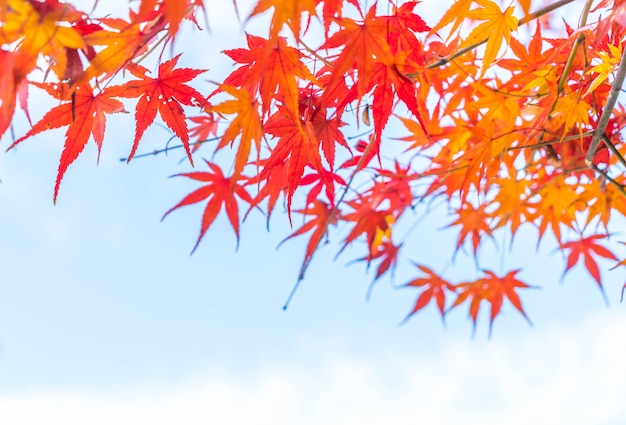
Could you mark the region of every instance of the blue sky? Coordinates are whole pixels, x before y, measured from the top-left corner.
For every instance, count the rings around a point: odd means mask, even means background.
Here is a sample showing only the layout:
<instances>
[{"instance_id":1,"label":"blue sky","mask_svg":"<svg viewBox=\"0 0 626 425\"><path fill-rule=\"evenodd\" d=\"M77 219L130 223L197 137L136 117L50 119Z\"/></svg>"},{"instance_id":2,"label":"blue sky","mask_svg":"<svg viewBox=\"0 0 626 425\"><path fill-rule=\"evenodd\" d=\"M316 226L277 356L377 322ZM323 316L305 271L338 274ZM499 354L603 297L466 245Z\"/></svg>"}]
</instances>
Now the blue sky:
<instances>
[{"instance_id":1,"label":"blue sky","mask_svg":"<svg viewBox=\"0 0 626 425\"><path fill-rule=\"evenodd\" d=\"M191 182L166 177L187 170L181 151L122 164L132 142L132 115L111 119L99 165L93 142L70 168L63 182L56 207L51 202L63 132L51 132L24 142L18 149L0 156L0 236L0 422L4 424L219 424L407 423L618 424L626 415L626 314L618 299L625 275L619 271L603 274L610 305L607 309L594 283L579 267L559 285L563 263L548 243L535 252L534 230L518 236L511 254L505 254L505 269L524 266L523 277L543 289L523 293L524 306L535 325L533 329L508 305L496 322L492 339L487 340L487 316L482 316L474 340L466 310L452 312L445 330L431 306L406 324L399 325L415 299L414 291L394 289L387 279L378 283L369 302L364 299L370 279L362 264L345 265L360 253L349 251L333 262L337 245L329 244L317 254L289 310L281 308L295 281L307 241L296 239L274 249L290 230L280 212L271 222L271 233L265 231L265 218L252 214L243 225L239 250L227 220L220 216L194 255L189 255L199 231L201 208L185 207L161 222L161 215L196 186ZM210 68L209 79L228 71L228 62L214 53L237 46L240 34L229 3L219 10L209 9L212 36L204 34L201 43L189 36L180 40L181 65ZM404 255L440 270L446 264L456 234L437 230L449 222L433 216L415 231ZM170 134L156 125L144 135L139 152L162 147ZM448 276L460 280L476 273L472 261L460 256ZM480 256L485 264L498 269L501 255L489 243ZM394 282L401 285L413 276L411 265L402 261ZM21 135L27 126L21 118L16 121L16 133ZM33 90L32 105L46 104Z\"/></svg>"}]
</instances>

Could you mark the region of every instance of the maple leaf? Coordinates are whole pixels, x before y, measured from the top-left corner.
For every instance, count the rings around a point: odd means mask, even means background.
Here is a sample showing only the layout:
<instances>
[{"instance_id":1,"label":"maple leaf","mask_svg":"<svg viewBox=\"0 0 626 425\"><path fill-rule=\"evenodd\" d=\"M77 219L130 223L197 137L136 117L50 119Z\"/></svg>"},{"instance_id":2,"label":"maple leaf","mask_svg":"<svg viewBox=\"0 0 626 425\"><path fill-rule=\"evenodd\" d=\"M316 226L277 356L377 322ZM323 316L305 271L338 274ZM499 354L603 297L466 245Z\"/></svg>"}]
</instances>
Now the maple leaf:
<instances>
[{"instance_id":1,"label":"maple leaf","mask_svg":"<svg viewBox=\"0 0 626 425\"><path fill-rule=\"evenodd\" d=\"M391 240L385 240L378 244L376 251L373 254L370 252L367 257L360 259L367 261L369 267L370 263L374 260L380 259L381 260L376 270L374 281L378 280L381 276L391 269L395 269L397 258L401 245L394 245Z\"/></svg>"},{"instance_id":2,"label":"maple leaf","mask_svg":"<svg viewBox=\"0 0 626 425\"><path fill-rule=\"evenodd\" d=\"M60 160L56 181L53 200L56 201L61 181L68 167L82 152L91 134L98 147L98 156L102 147L104 136L106 120L105 114L110 114L120 112L126 112L121 101L112 98L116 92L116 87L108 88L95 95L89 85L78 86L72 91L67 83L55 84L32 83L45 90L54 97L65 102L49 111L23 136L14 142L8 149L12 148L26 139L47 130L68 126L65 139L64 148Z\"/></svg>"},{"instance_id":3,"label":"maple leaf","mask_svg":"<svg viewBox=\"0 0 626 425\"><path fill-rule=\"evenodd\" d=\"M208 199L202 218L200 233L196 243L191 252L193 254L209 227L213 223L221 209L223 207L239 242L239 224L238 203L235 195L241 199L251 204L253 200L240 181L246 182L247 178L240 176L225 177L219 166L205 160L212 172L196 172L184 173L176 175L186 177L198 181L207 183L207 184L189 194L173 207L164 214L162 220L173 211L184 206L191 205Z\"/></svg>"},{"instance_id":4,"label":"maple leaf","mask_svg":"<svg viewBox=\"0 0 626 425\"><path fill-rule=\"evenodd\" d=\"M305 186L316 183L308 192L306 198L305 205L308 205L314 201L318 196L323 188L325 188L326 195L331 205L335 206L335 188L333 184L327 184L325 183L333 181L345 187L347 184L343 178L339 175L323 169L323 176L319 174L310 174L303 176L300 182L299 186Z\"/></svg>"},{"instance_id":5,"label":"maple leaf","mask_svg":"<svg viewBox=\"0 0 626 425\"><path fill-rule=\"evenodd\" d=\"M340 128L346 124L336 116L327 117L325 111L326 110L318 110L313 114L312 121L316 136L319 138L324 156L332 170L334 167L336 143L344 147L348 150L350 149Z\"/></svg>"},{"instance_id":6,"label":"maple leaf","mask_svg":"<svg viewBox=\"0 0 626 425\"><path fill-rule=\"evenodd\" d=\"M192 149L192 153L196 152L202 144L216 137L217 127L217 121L212 113L189 118L195 125L189 129L189 137L195 139L195 143Z\"/></svg>"},{"instance_id":7,"label":"maple leaf","mask_svg":"<svg viewBox=\"0 0 626 425\"><path fill-rule=\"evenodd\" d=\"M73 84L81 79L84 73L83 64L81 58L81 54L85 56L89 61L95 58L97 54L93 46L87 45L84 49L66 48L67 63L63 75L59 75L60 80ZM98 31L102 30L102 26L89 21L85 19L81 19L81 20L73 22L72 28L76 30L83 38L88 35Z\"/></svg>"},{"instance_id":8,"label":"maple leaf","mask_svg":"<svg viewBox=\"0 0 626 425\"><path fill-rule=\"evenodd\" d=\"M257 207L260 202L267 198L268 202L267 209L267 226L269 230L269 220L278 198L286 192L288 179L287 171L288 161L286 160L281 163L277 164L272 167L271 173L266 173L262 175L258 175L251 180L251 184L258 184L265 183L258 191L253 204L251 204L250 208ZM253 164L263 168L267 163L267 159L256 161Z\"/></svg>"},{"instance_id":9,"label":"maple leaf","mask_svg":"<svg viewBox=\"0 0 626 425\"><path fill-rule=\"evenodd\" d=\"M563 139L571 128L575 126L578 127L580 137L582 138L582 134L585 127L589 125L589 114L592 108L589 104L577 96L576 93L571 93L567 95L559 97L556 105L554 109L553 117L555 118L555 124L563 124L562 137Z\"/></svg>"},{"instance_id":10,"label":"maple leaf","mask_svg":"<svg viewBox=\"0 0 626 425\"><path fill-rule=\"evenodd\" d=\"M573 228L576 212L587 208L587 205L580 202L579 197L575 191L575 187L565 184L563 176L558 176L539 190L539 194L541 198L538 205L539 211L538 218L539 238L540 240L543 236L549 224L558 241L561 241L561 224Z\"/></svg>"},{"instance_id":11,"label":"maple leaf","mask_svg":"<svg viewBox=\"0 0 626 425\"><path fill-rule=\"evenodd\" d=\"M339 127L346 125L335 112L329 109L320 96L307 90L303 90L299 101L300 107L300 115L311 121L317 138L319 139L324 157L328 163L330 170L334 169L335 156L337 144L350 150L344 135Z\"/></svg>"},{"instance_id":12,"label":"maple leaf","mask_svg":"<svg viewBox=\"0 0 626 425\"><path fill-rule=\"evenodd\" d=\"M563 276L579 261L582 255L585 267L589 273L597 283L602 292L603 296L605 296L601 280L600 272L596 261L594 255L613 260L618 261L617 257L609 250L605 247L595 242L608 236L606 235L593 235L585 238L581 237L579 240L567 242L563 244L563 250L570 250L567 260L567 264Z\"/></svg>"},{"instance_id":13,"label":"maple leaf","mask_svg":"<svg viewBox=\"0 0 626 425\"><path fill-rule=\"evenodd\" d=\"M596 73L598 74L591 83L589 87L583 96L585 97L592 92L608 78L609 74L616 69L622 56L623 47L621 43L617 47L608 43L609 53L602 51L598 52L598 58L600 63L591 68L586 74Z\"/></svg>"},{"instance_id":14,"label":"maple leaf","mask_svg":"<svg viewBox=\"0 0 626 425\"><path fill-rule=\"evenodd\" d=\"M322 15L324 24L325 32L326 36L328 36L330 26L335 20L339 20L342 16L342 13L344 4L344 0L316 0L316 5L323 3ZM358 0L347 0L347 3L350 4L360 11L361 9Z\"/></svg>"},{"instance_id":15,"label":"maple leaf","mask_svg":"<svg viewBox=\"0 0 626 425\"><path fill-rule=\"evenodd\" d=\"M168 33L173 36L179 32L179 26L182 20L192 12L194 6L203 7L201 0L142 0L138 13L138 18L148 20L154 19L155 14L162 14L164 19L168 24Z\"/></svg>"},{"instance_id":16,"label":"maple leaf","mask_svg":"<svg viewBox=\"0 0 626 425\"><path fill-rule=\"evenodd\" d=\"M611 270L615 269L621 266L626 266L626 258L620 261L616 264L609 270ZM620 244L625 245L626 245L626 242L619 242ZM622 292L622 297L623 295L623 290ZM626 285L625 286L626 288Z\"/></svg>"},{"instance_id":17,"label":"maple leaf","mask_svg":"<svg viewBox=\"0 0 626 425\"><path fill-rule=\"evenodd\" d=\"M383 200L367 194L358 197L357 199L346 201L346 204L352 208L353 212L341 215L341 219L347 222L353 222L354 225L344 240L344 244L340 251L340 253L351 243L361 235L365 235L366 241L371 255L373 256L382 242L384 237L390 240L391 236L390 232L391 226L396 220L391 210L383 208L378 209Z\"/></svg>"},{"instance_id":18,"label":"maple leaf","mask_svg":"<svg viewBox=\"0 0 626 425\"><path fill-rule=\"evenodd\" d=\"M198 106L203 102L204 96L188 85L184 84L206 71L186 68L174 69L181 54L172 59L160 64L157 78L151 78L145 74L149 71L142 66L136 65L129 69L134 76L141 80L131 80L122 85L117 87L116 96L130 98L139 97L135 110L136 130L133 145L127 161L131 160L146 129L152 124L158 111L165 124L171 129L182 142L190 162L194 166L189 144L189 137L185 114L181 105Z\"/></svg>"},{"instance_id":19,"label":"maple leaf","mask_svg":"<svg viewBox=\"0 0 626 425\"><path fill-rule=\"evenodd\" d=\"M216 149L217 151L229 144L233 144L237 136L241 135L237 152L235 158L234 171L234 175L240 174L248 161L253 140L258 153L260 150L260 143L264 132L261 118L258 111L258 102L252 99L250 92L244 88L239 89L235 87L227 85L223 85L219 88L236 99L228 100L212 107L211 111L221 114L236 114L234 118L222 136L221 140Z\"/></svg>"},{"instance_id":20,"label":"maple leaf","mask_svg":"<svg viewBox=\"0 0 626 425\"><path fill-rule=\"evenodd\" d=\"M304 260L302 264L299 276L299 280L303 279L306 268L322 239L327 232L330 225L336 225L340 212L337 208L317 199L313 203L313 205L303 209L294 211L302 215L314 217L305 223L297 230L281 242L279 245L296 236L312 231L306 250Z\"/></svg>"},{"instance_id":21,"label":"maple leaf","mask_svg":"<svg viewBox=\"0 0 626 425\"><path fill-rule=\"evenodd\" d=\"M431 269L420 264L414 263L417 268L426 275L425 277L415 278L404 285L407 287L425 288L418 297L413 308L406 318L406 320L421 310L433 299L435 300L443 321L446 313L445 306L446 292L456 292L456 287L448 281L442 278Z\"/></svg>"},{"instance_id":22,"label":"maple leaf","mask_svg":"<svg viewBox=\"0 0 626 425\"><path fill-rule=\"evenodd\" d=\"M288 166L287 209L290 217L292 197L300 183L305 167L309 165L319 173L321 178L325 180L325 176L320 154L320 144L311 121L297 122L285 108L279 107L277 112L268 119L264 128L265 132L279 138L277 145L272 151L262 175L271 172L272 167L288 159ZM333 183L324 181L327 186Z\"/></svg>"},{"instance_id":23,"label":"maple leaf","mask_svg":"<svg viewBox=\"0 0 626 425\"><path fill-rule=\"evenodd\" d=\"M405 75L417 69L409 64L406 59L409 52L397 55L386 64L380 63L374 64L372 72L368 77L368 84L365 91L373 90L373 95L372 108L374 123L374 130L377 141L380 141L382 132L385 127L392 112L396 96L403 101L413 115L423 127L421 115L418 108L415 83ZM348 93L341 105L346 104L358 98L358 85L355 85ZM425 127L422 128L426 131Z\"/></svg>"},{"instance_id":24,"label":"maple leaf","mask_svg":"<svg viewBox=\"0 0 626 425\"><path fill-rule=\"evenodd\" d=\"M342 48L339 57L332 62L331 76L326 85L325 96L331 97L340 94L342 90L337 90L350 70L354 68L358 72L357 91L356 97L360 99L368 90L376 62L383 62L390 61L393 56L386 40L387 30L386 21L376 18L376 6L374 5L369 10L362 23L345 17L342 21L342 28L325 41L319 49L329 49Z\"/></svg>"},{"instance_id":25,"label":"maple leaf","mask_svg":"<svg viewBox=\"0 0 626 425\"><path fill-rule=\"evenodd\" d=\"M524 317L530 324L530 322L522 306L521 301L516 291L518 288L535 288L516 278L516 275L521 271L518 269L509 272L505 275L501 277L489 270L483 270L485 276L473 282L466 282L457 284L458 294L457 298L450 308L455 308L471 298L469 312L472 321L475 330L480 305L482 301L486 301L491 305L490 316L489 335L491 335L493 322L500 312L505 296L511 303Z\"/></svg>"},{"instance_id":26,"label":"maple leaf","mask_svg":"<svg viewBox=\"0 0 626 425\"><path fill-rule=\"evenodd\" d=\"M482 235L492 236L492 231L489 224L490 214L486 212L486 204L481 205L476 208L471 203L465 202L461 208L457 209L458 218L452 223L448 227L456 225L461 225L462 227L457 242L456 249L458 250L462 245L466 238L471 234L473 251L475 256L476 255L480 241Z\"/></svg>"},{"instance_id":27,"label":"maple leaf","mask_svg":"<svg viewBox=\"0 0 626 425\"><path fill-rule=\"evenodd\" d=\"M518 0L518 2L520 5L524 14L527 15L530 13L531 0Z\"/></svg>"},{"instance_id":28,"label":"maple leaf","mask_svg":"<svg viewBox=\"0 0 626 425\"><path fill-rule=\"evenodd\" d=\"M413 11L420 2L414 1L410 1L398 6L393 6L393 12L388 16L381 16L380 19L387 22L388 29L387 34L387 40L393 54L396 55L406 56L406 63L401 65L400 70L404 75L417 76L419 71L423 71L422 65L424 65L426 56L422 43L417 37L417 33L430 31L430 28L422 18ZM411 66L419 65L421 69L409 69L406 64L411 64Z\"/></svg>"},{"instance_id":29,"label":"maple leaf","mask_svg":"<svg viewBox=\"0 0 626 425\"><path fill-rule=\"evenodd\" d=\"M529 189L531 182L526 179L516 179L510 177L499 179L497 183L498 189L493 202L498 204L497 209L493 212L493 216L496 221L494 228L499 228L508 223L511 227L511 235L515 235L520 225L525 222L533 222L537 212L537 202L529 199Z\"/></svg>"},{"instance_id":30,"label":"maple leaf","mask_svg":"<svg viewBox=\"0 0 626 425\"><path fill-rule=\"evenodd\" d=\"M450 34L454 33L455 30L459 28L467 16L474 0L459 0L452 3L452 6L446 11L440 20L431 30L432 34L436 32L453 22L455 22L450 30Z\"/></svg>"},{"instance_id":31,"label":"maple leaf","mask_svg":"<svg viewBox=\"0 0 626 425\"><path fill-rule=\"evenodd\" d=\"M248 19L265 11L274 6L274 11L270 28L270 38L276 38L286 23L292 31L296 39L300 39L300 28L302 15L305 11L311 16L315 16L315 0L259 0L250 15Z\"/></svg>"},{"instance_id":32,"label":"maple leaf","mask_svg":"<svg viewBox=\"0 0 626 425\"><path fill-rule=\"evenodd\" d=\"M16 98L19 98L22 107L26 113L29 120L28 111L26 107L27 101L28 86L25 78L30 69L23 69L29 65L23 62L23 56L18 53L7 51L0 49L0 63L9 71L0 72L0 138L11 124L15 108Z\"/></svg>"},{"instance_id":33,"label":"maple leaf","mask_svg":"<svg viewBox=\"0 0 626 425\"><path fill-rule=\"evenodd\" d=\"M99 21L111 30L104 29L85 35L84 40L90 46L107 46L94 56L78 83L87 82L96 77L108 78L124 67L133 59L145 51L147 44L164 28L165 22L153 21L146 24L135 22L137 14L130 11L130 22L117 18L104 18Z\"/></svg>"},{"instance_id":34,"label":"maple leaf","mask_svg":"<svg viewBox=\"0 0 626 425\"><path fill-rule=\"evenodd\" d=\"M293 114L298 114L298 80L305 81L313 81L314 78L310 71L301 61L302 54L293 47L288 46L285 38L279 37L270 40L247 34L246 36L249 49L238 49L228 50L224 52L236 62L244 65L232 72L224 81L224 85L229 85L252 88L251 92L255 91L257 85L261 97L263 114L267 114L271 106L271 101L278 93L282 102L291 110Z\"/></svg>"},{"instance_id":35,"label":"maple leaf","mask_svg":"<svg viewBox=\"0 0 626 425\"><path fill-rule=\"evenodd\" d=\"M9 0L8 15L4 24L0 29L0 42L7 43L20 42L19 49L28 56L28 62L34 67L39 54L49 55L53 59L51 67L60 79L64 76L67 61L66 50L70 48L77 49L86 47L85 42L79 33L73 28L66 26L68 22L82 18L82 13L78 11L71 5L54 0L43 3L19 0Z\"/></svg>"},{"instance_id":36,"label":"maple leaf","mask_svg":"<svg viewBox=\"0 0 626 425\"><path fill-rule=\"evenodd\" d=\"M467 16L472 19L481 20L485 21L472 30L460 47L465 47L488 39L483 59L482 74L487 70L496 57L502 44L503 38L508 46L512 30L517 30L518 20L513 16L514 6L509 6L503 13L497 4L490 0L473 0L483 8L470 11Z\"/></svg>"}]
</instances>

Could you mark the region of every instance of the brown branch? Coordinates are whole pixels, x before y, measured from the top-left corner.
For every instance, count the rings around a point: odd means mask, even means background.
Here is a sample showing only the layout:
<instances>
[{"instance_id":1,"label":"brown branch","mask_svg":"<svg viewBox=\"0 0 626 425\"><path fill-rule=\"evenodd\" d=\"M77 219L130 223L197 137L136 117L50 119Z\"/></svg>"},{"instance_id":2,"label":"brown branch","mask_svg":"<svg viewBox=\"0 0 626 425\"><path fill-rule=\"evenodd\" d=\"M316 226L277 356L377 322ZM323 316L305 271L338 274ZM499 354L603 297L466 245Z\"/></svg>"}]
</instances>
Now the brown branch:
<instances>
[{"instance_id":1,"label":"brown branch","mask_svg":"<svg viewBox=\"0 0 626 425\"><path fill-rule=\"evenodd\" d=\"M613 111L626 77L626 55L623 54L614 80L608 97L600 118L594 132L585 160L586 164L590 167L594 166L592 160L597 150L599 144L605 134L606 128Z\"/></svg>"}]
</instances>

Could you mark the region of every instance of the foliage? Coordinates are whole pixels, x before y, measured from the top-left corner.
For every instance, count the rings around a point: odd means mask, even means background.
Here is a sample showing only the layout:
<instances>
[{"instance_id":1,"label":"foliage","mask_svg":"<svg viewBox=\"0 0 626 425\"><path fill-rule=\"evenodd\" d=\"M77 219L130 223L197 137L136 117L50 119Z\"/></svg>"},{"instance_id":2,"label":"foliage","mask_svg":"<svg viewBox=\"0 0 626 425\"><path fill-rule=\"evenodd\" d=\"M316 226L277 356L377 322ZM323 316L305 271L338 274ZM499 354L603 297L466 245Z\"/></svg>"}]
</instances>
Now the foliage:
<instances>
[{"instance_id":1,"label":"foliage","mask_svg":"<svg viewBox=\"0 0 626 425\"><path fill-rule=\"evenodd\" d=\"M610 226L626 213L626 188L623 130L626 125L626 110L617 100L626 72L623 48L626 23L626 1L561 0L531 8L530 0L495 2L491 0L458 0L435 22L427 22L419 15L431 2L379 0L367 8L358 0L258 0L245 22L263 15L272 19L265 35L246 34L247 45L223 52L235 69L211 92L202 93L192 87L194 78L208 71L177 67L180 54L163 60L179 31L216 7L198 0L142 0L129 6L128 17L95 16L60 0L0 0L0 135L6 133L13 120L17 102L29 120L28 90L43 90L59 102L8 149L52 128L67 127L54 192L55 203L64 174L91 138L102 148L108 115L126 111L120 99L136 98L136 128L128 161L135 155L142 136L158 115L184 146L191 166L199 154L232 151L231 173L206 160L207 170L180 174L202 184L165 214L192 203L206 202L196 247L221 211L226 214L238 239L242 212L272 214L283 199L289 221L301 214L304 224L288 236L309 238L298 283L324 239L342 237L336 226L346 229L341 246L365 247L362 261L376 266L374 280L391 273L396 265L404 241L395 232L399 223L419 220L418 207L439 200L445 202L458 237L454 253L469 244L476 261L486 238L536 229L538 243L550 236L566 257L565 274L582 258L584 266L602 290L599 258L622 270L626 263L612 252ZM485 270L475 280L452 283L431 268L416 264L418 275L405 285L420 290L410 316L432 303L442 315L467 303L474 326L481 306L490 305L490 325L498 315L505 298L526 318L517 290L532 287L518 278L519 269L501 273ZM370 129L353 147L344 134L347 121ZM404 125L406 136L395 140L383 135L392 122ZM148 55L160 52L158 69L154 73L139 63ZM575 26L558 14L578 10L579 22ZM219 142L213 145L203 143L214 136Z\"/></svg>"}]
</instances>

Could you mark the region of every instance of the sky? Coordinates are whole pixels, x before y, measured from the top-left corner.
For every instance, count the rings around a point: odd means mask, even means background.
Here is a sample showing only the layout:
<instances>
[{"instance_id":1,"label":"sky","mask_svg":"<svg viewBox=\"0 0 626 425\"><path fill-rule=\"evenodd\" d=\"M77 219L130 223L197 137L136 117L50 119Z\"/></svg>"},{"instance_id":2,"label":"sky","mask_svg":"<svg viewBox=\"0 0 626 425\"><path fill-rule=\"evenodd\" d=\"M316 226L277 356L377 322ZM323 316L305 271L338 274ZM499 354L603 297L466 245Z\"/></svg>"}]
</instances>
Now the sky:
<instances>
[{"instance_id":1,"label":"sky","mask_svg":"<svg viewBox=\"0 0 626 425\"><path fill-rule=\"evenodd\" d=\"M189 255L199 232L201 207L186 207L161 220L162 214L196 186L191 181L166 177L189 170L181 151L120 163L128 153L134 130L131 114L115 116L109 123L99 164L93 142L70 168L62 183L57 206L51 203L57 164L62 147L63 132L45 133L0 156L0 421L3 425L76 424L306 424L385 423L472 424L621 424L626 414L626 311L618 296L626 276L618 271L603 274L609 306L586 273L578 267L561 282L563 261L548 243L536 250L533 230L517 236L512 252L499 253L489 242L481 253L481 261L497 269L523 267L521 277L542 289L525 291L522 299L532 327L508 304L494 325L492 338L487 337L487 316L481 315L475 337L465 308L451 312L445 328L432 306L403 324L417 294L413 290L396 288L414 276L409 258L441 270L448 260L456 234L439 230L448 223L444 217L431 217L413 232L393 281L381 280L366 301L370 279L363 264L347 264L360 253L349 250L334 261L338 245L330 243L319 251L287 312L281 309L295 282L307 240L293 239L275 249L291 230L279 211L267 230L264 216L251 214L242 226L240 248L225 217L220 216L194 254ZM216 52L241 45L242 32L229 3L222 8L209 10L210 35L191 31L175 47L183 51L181 66L209 68L208 80L228 71L228 63ZM140 144L139 153L161 148L170 136L164 128L153 125ZM476 271L472 261L461 255L448 273L452 280L473 277ZM33 91L31 101L37 118L46 107L45 98ZM425 4L416 10L426 18L437 14ZM15 131L21 135L28 124L18 116ZM247 30L263 28L262 19L248 22ZM126 2L107 2L103 7L118 8Z\"/></svg>"}]
</instances>

